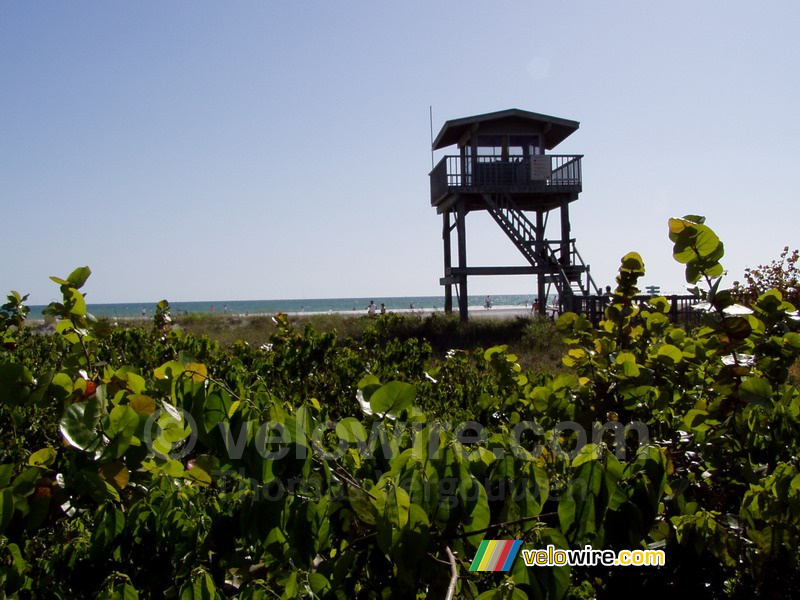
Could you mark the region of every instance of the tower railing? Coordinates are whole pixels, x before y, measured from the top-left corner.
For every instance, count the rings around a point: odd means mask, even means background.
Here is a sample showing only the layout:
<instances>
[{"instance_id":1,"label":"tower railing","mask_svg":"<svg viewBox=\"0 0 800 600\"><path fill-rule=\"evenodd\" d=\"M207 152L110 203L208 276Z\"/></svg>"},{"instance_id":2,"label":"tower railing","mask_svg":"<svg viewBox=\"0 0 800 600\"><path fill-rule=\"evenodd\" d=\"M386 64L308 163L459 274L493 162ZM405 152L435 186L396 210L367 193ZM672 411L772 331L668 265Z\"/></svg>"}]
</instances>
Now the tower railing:
<instances>
[{"instance_id":1,"label":"tower railing","mask_svg":"<svg viewBox=\"0 0 800 600\"><path fill-rule=\"evenodd\" d=\"M475 188L505 186L545 191L549 188L557 188L567 186L580 186L582 182L581 161L584 155L545 155L511 156L504 160L500 156L488 155L477 155L471 156L449 155L443 157L430 173L432 199L440 198L451 188Z\"/></svg>"}]
</instances>

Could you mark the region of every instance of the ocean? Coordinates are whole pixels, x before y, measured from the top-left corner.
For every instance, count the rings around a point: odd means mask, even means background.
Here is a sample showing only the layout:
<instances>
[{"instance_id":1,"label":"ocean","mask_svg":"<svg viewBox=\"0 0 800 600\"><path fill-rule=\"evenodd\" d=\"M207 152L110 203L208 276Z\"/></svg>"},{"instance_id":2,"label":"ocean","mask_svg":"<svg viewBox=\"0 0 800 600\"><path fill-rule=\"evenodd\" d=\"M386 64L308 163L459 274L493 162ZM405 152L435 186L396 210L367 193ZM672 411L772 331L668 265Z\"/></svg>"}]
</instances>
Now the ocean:
<instances>
[{"instance_id":1,"label":"ocean","mask_svg":"<svg viewBox=\"0 0 800 600\"><path fill-rule=\"evenodd\" d=\"M202 301L180 302L170 303L172 314L197 313L225 315L270 315L279 312L297 314L307 313L314 314L334 312L339 313L365 313L371 300L379 307L384 302L388 311L431 310L444 310L444 296L423 296L375 297L312 299ZM156 303L131 303L87 304L88 312L99 318L137 318L153 316ZM529 308L534 297L531 293L514 295L490 295L493 308ZM468 296L469 307L483 307L487 296ZM43 305L31 305L29 319L42 319ZM454 310L457 310L457 300L454 296Z\"/></svg>"}]
</instances>

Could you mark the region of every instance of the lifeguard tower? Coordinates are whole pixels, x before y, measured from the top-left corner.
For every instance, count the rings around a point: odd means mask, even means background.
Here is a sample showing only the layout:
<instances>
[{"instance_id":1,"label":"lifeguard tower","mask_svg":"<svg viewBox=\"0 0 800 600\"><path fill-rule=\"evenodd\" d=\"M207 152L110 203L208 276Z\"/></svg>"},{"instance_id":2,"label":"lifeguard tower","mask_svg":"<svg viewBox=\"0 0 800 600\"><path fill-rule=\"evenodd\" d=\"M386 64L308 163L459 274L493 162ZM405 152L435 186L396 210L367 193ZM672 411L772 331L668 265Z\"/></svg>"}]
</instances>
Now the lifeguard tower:
<instances>
[{"instance_id":1,"label":"lifeguard tower","mask_svg":"<svg viewBox=\"0 0 800 600\"><path fill-rule=\"evenodd\" d=\"M447 121L433 142L433 151L456 145L457 154L444 156L430 173L431 203L443 217L444 275L439 281L445 288L445 311L452 312L455 285L461 320L468 319L467 280L469 276L504 275L536 275L539 310L544 313L551 287L556 289L560 311L571 310L577 305L576 297L599 292L570 235L569 206L582 192L581 155L546 154L579 128L579 122L516 109L501 111ZM487 211L530 264L522 266L467 266L466 217L470 211ZM546 231L550 213L559 210L560 232L554 239L548 239ZM453 266L451 236L455 228L457 239L457 264Z\"/></svg>"}]
</instances>

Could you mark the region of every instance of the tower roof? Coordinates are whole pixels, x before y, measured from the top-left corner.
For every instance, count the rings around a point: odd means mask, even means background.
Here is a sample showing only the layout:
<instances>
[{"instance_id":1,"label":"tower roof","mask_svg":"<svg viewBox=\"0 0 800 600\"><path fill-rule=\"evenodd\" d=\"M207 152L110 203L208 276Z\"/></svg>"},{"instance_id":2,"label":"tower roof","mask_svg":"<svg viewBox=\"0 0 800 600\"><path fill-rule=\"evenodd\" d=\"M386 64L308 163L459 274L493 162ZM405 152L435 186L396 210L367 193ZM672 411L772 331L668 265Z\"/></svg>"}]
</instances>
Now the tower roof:
<instances>
[{"instance_id":1,"label":"tower roof","mask_svg":"<svg viewBox=\"0 0 800 600\"><path fill-rule=\"evenodd\" d=\"M457 143L467 131L477 132L482 124L490 122L507 121L510 128L517 124L536 124L542 126L544 138L544 147L549 150L556 146L579 128L579 122L517 109L509 109L500 111L446 121L432 145L434 151Z\"/></svg>"}]
</instances>

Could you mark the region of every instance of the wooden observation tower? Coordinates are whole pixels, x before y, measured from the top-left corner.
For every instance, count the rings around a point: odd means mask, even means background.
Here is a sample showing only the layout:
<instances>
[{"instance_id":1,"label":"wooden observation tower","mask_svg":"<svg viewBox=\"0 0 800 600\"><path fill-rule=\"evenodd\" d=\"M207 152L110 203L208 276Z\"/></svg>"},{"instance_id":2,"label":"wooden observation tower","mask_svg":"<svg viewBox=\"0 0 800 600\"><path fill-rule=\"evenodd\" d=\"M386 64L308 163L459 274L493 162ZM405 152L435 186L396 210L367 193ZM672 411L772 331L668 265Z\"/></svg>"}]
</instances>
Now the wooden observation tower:
<instances>
[{"instance_id":1,"label":"wooden observation tower","mask_svg":"<svg viewBox=\"0 0 800 600\"><path fill-rule=\"evenodd\" d=\"M458 154L444 156L430 173L431 203L443 217L444 275L439 281L445 288L445 310L452 313L454 285L461 319L467 320L467 276L504 275L536 275L539 307L544 312L551 285L557 291L560 311L574 309L577 297L599 292L570 235L569 204L577 199L582 189L581 174L581 155L546 154L579 128L578 122L516 109L502 111L447 121L433 142L433 151L456 145ZM487 211L530 264L522 266L467 266L466 217L470 211ZM554 239L548 239L546 230L550 212L559 210L560 232ZM455 228L457 239L457 263L453 266L451 236Z\"/></svg>"}]
</instances>

